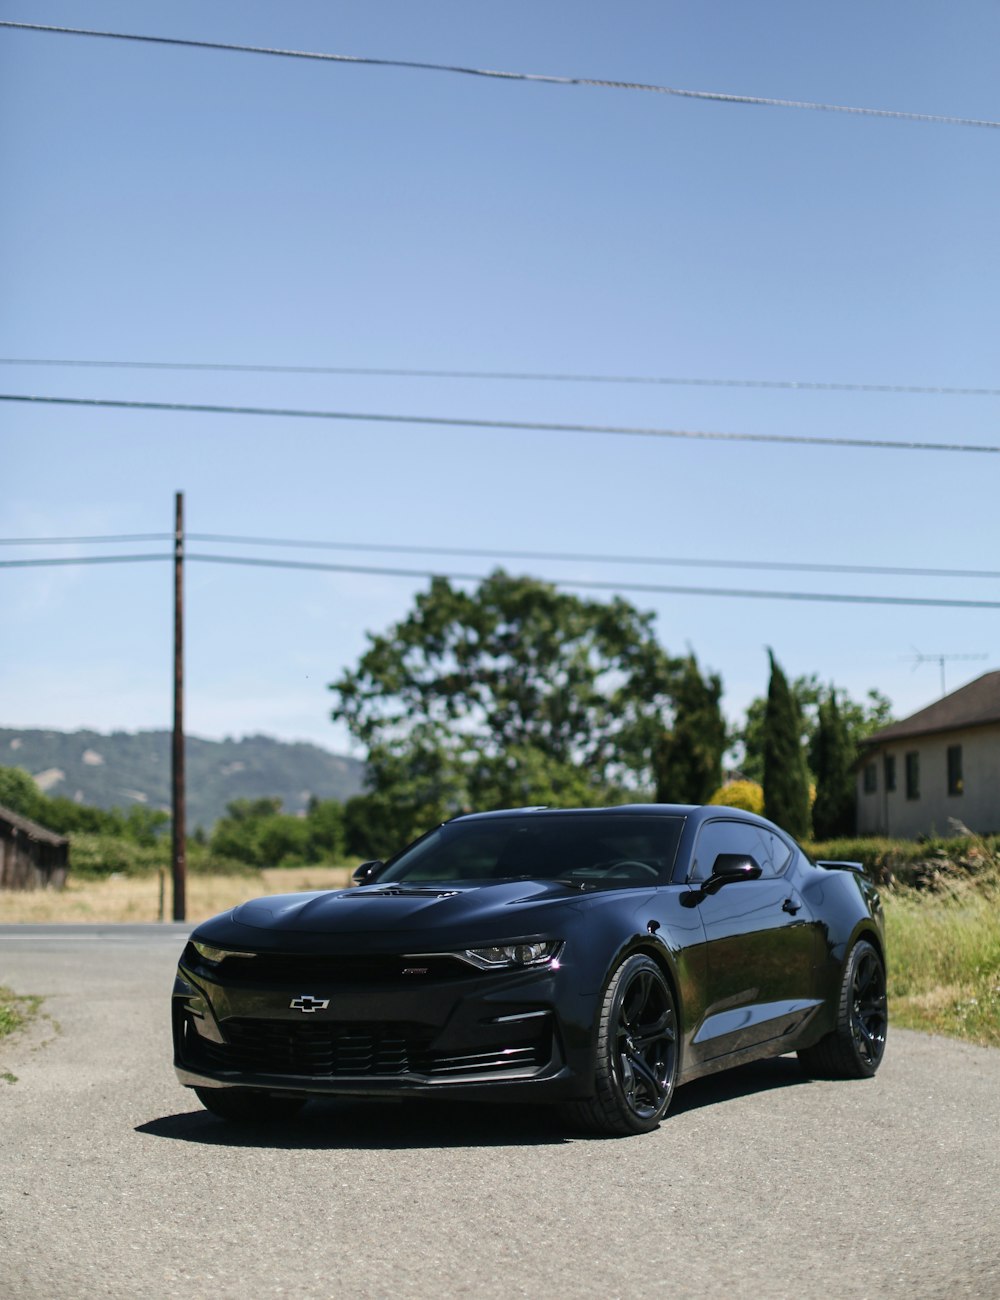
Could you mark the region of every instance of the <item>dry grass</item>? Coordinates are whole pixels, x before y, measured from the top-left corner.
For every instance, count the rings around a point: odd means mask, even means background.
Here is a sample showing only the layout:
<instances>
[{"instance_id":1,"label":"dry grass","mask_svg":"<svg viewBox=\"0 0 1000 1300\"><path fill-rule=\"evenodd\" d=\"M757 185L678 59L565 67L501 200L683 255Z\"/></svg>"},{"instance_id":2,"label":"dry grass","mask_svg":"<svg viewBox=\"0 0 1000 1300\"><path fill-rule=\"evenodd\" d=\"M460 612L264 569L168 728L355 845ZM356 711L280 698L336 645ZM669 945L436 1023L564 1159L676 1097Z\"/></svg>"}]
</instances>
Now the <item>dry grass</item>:
<instances>
[{"instance_id":1,"label":"dry grass","mask_svg":"<svg viewBox=\"0 0 1000 1300\"><path fill-rule=\"evenodd\" d=\"M69 878L64 889L9 892L0 893L0 923L60 922L93 923L120 922L152 922L160 919L160 878L155 874L136 877L116 876L101 880ZM309 867L267 870L245 876L189 875L187 882L187 917L195 923L248 899L262 895L306 890L341 888L349 883L350 867ZM168 920L172 911L169 875L164 882L164 909Z\"/></svg>"},{"instance_id":2,"label":"dry grass","mask_svg":"<svg viewBox=\"0 0 1000 1300\"><path fill-rule=\"evenodd\" d=\"M935 891L899 890L885 896L891 1020L903 1026L967 1039L985 1045L1000 1046L1000 873L994 865L976 879L940 880Z\"/></svg>"}]
</instances>

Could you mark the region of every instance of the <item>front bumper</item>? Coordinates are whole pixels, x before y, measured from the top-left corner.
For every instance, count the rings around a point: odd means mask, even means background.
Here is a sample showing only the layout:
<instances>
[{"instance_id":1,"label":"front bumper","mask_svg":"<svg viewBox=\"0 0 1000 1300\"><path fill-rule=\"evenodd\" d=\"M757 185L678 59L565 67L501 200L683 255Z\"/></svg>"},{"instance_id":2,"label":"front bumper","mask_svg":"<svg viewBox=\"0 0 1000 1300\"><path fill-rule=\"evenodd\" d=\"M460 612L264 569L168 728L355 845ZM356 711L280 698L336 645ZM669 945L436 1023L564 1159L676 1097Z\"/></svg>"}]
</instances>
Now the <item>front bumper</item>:
<instances>
[{"instance_id":1,"label":"front bumper","mask_svg":"<svg viewBox=\"0 0 1000 1300\"><path fill-rule=\"evenodd\" d=\"M414 976L411 963L405 975L388 963L375 966L365 959L316 959L238 963L240 971L212 970L188 948L178 969L173 996L174 1065L180 1082L187 1086L252 1088L278 1094L329 1096L448 1096L460 1099L556 1100L586 1093L589 1023L578 1025L558 1012L559 993L565 997L565 973L557 967L486 972L436 961Z\"/></svg>"}]
</instances>

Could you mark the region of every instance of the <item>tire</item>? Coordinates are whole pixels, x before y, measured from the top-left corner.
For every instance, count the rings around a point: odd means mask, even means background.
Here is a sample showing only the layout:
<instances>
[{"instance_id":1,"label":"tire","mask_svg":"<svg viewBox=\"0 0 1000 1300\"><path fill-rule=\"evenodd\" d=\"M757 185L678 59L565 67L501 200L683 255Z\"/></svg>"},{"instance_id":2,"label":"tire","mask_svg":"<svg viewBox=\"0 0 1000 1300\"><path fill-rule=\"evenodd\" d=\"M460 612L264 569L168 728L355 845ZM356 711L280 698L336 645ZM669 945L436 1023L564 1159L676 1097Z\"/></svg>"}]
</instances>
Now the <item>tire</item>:
<instances>
[{"instance_id":1,"label":"tire","mask_svg":"<svg viewBox=\"0 0 1000 1300\"><path fill-rule=\"evenodd\" d=\"M678 1064L677 1010L673 994L659 966L649 957L639 954L629 957L614 972L603 999L598 1025L593 1097L569 1103L564 1108L564 1116L576 1126L608 1135L623 1136L653 1131L668 1110L676 1083Z\"/></svg>"},{"instance_id":2,"label":"tire","mask_svg":"<svg viewBox=\"0 0 1000 1300\"><path fill-rule=\"evenodd\" d=\"M236 1088L197 1088L193 1089L204 1107L219 1118L241 1123L269 1122L292 1119L304 1105L304 1099L276 1097L266 1093Z\"/></svg>"},{"instance_id":3,"label":"tire","mask_svg":"<svg viewBox=\"0 0 1000 1300\"><path fill-rule=\"evenodd\" d=\"M797 1052L801 1067L809 1077L831 1079L870 1078L876 1073L884 1054L888 1024L885 968L878 951L867 940L859 940L851 951L845 964L838 1001L836 1028L815 1045Z\"/></svg>"}]
</instances>

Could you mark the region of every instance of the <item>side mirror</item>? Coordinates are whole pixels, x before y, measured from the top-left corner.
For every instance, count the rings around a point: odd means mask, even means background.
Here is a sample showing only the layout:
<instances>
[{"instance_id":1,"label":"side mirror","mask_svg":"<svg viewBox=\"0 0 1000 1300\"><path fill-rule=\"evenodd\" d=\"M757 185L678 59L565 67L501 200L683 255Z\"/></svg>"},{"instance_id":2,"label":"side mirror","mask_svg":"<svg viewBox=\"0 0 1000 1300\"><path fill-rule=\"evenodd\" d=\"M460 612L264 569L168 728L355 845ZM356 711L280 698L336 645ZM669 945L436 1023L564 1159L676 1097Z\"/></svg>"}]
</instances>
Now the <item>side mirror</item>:
<instances>
[{"instance_id":1,"label":"side mirror","mask_svg":"<svg viewBox=\"0 0 1000 1300\"><path fill-rule=\"evenodd\" d=\"M372 883L376 878L385 864L382 860L372 860L360 864L352 874L352 879L355 885L361 885Z\"/></svg>"},{"instance_id":2,"label":"side mirror","mask_svg":"<svg viewBox=\"0 0 1000 1300\"><path fill-rule=\"evenodd\" d=\"M725 885L737 882L758 879L762 874L762 868L752 857L742 854L730 854L722 853L716 859L710 876L701 887L702 894L713 894Z\"/></svg>"}]
</instances>

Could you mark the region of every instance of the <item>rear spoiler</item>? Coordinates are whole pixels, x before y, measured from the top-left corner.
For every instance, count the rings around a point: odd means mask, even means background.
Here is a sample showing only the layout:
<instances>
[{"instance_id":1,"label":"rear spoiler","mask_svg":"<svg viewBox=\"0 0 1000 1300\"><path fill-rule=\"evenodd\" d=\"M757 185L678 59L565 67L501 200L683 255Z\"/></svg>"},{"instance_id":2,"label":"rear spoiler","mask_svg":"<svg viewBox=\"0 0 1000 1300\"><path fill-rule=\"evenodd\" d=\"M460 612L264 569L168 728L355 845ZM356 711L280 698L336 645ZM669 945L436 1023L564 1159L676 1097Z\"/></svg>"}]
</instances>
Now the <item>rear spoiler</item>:
<instances>
[{"instance_id":1,"label":"rear spoiler","mask_svg":"<svg viewBox=\"0 0 1000 1300\"><path fill-rule=\"evenodd\" d=\"M866 876L867 874L864 864L856 861L826 860L817 860L815 864L817 867L829 870L848 871L861 876Z\"/></svg>"}]
</instances>

